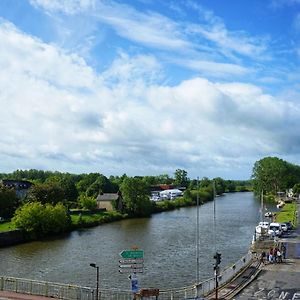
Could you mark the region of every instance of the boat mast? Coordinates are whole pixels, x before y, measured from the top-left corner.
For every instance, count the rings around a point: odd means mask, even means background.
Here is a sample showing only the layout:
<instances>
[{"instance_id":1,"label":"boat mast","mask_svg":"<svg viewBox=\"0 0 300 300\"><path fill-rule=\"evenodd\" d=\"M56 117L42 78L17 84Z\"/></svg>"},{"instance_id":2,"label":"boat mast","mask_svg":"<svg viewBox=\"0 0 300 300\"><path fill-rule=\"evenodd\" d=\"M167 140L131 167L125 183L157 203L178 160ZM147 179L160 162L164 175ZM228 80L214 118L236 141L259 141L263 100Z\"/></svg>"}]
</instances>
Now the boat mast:
<instances>
[{"instance_id":1,"label":"boat mast","mask_svg":"<svg viewBox=\"0 0 300 300\"><path fill-rule=\"evenodd\" d=\"M197 214L196 231L196 284L198 284L200 279L199 278L200 267L199 260L199 241L200 241L199 234L199 177L197 177L197 204L196 202L197 208Z\"/></svg>"}]
</instances>

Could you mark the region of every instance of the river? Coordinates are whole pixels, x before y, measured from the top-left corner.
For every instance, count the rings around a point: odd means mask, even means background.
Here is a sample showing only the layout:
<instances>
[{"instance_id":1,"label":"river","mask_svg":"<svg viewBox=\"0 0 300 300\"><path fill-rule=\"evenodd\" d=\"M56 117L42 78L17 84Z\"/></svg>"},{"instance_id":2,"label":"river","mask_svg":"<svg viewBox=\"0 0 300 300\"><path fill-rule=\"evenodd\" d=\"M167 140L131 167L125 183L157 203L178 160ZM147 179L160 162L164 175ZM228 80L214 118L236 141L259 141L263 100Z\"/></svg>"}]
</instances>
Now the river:
<instances>
[{"instance_id":1,"label":"river","mask_svg":"<svg viewBox=\"0 0 300 300\"><path fill-rule=\"evenodd\" d=\"M137 246L144 251L144 274L138 274L140 286L145 287L171 288L185 286L194 283L196 278L196 207L189 207L172 211L155 214L150 218L130 219L107 224L92 228L73 232L68 235L58 239L38 241L0 249L0 275L65 283L76 284L83 286L95 286L95 270L88 265L93 262L100 266L100 286L106 288L115 288L130 289L130 282L127 275L118 273L119 254L122 250ZM259 220L259 211L260 203L254 198L252 193L230 193L216 199L216 230L214 239L213 224L213 201L199 207L200 257L199 261L200 269L200 278L205 279L213 275L213 256L216 249L222 253L221 267L225 267L233 263L247 253L256 225ZM275 207L269 207L272 211Z\"/></svg>"}]
</instances>

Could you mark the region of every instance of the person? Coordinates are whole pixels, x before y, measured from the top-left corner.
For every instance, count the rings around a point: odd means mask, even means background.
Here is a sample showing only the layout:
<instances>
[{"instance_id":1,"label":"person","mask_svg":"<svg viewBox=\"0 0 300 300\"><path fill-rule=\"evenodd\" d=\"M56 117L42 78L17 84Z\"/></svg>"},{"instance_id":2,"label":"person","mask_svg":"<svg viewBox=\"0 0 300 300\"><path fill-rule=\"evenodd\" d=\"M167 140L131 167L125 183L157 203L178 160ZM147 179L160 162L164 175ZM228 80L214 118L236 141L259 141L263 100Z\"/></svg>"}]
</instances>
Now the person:
<instances>
[{"instance_id":1,"label":"person","mask_svg":"<svg viewBox=\"0 0 300 300\"><path fill-rule=\"evenodd\" d=\"M269 256L269 262L272 263L273 263L273 249L274 248L270 247Z\"/></svg>"},{"instance_id":2,"label":"person","mask_svg":"<svg viewBox=\"0 0 300 300\"><path fill-rule=\"evenodd\" d=\"M286 258L286 247L284 243L281 245L281 247L282 255L285 260Z\"/></svg>"},{"instance_id":3,"label":"person","mask_svg":"<svg viewBox=\"0 0 300 300\"><path fill-rule=\"evenodd\" d=\"M278 248L277 253L277 261L278 263L282 263L282 254Z\"/></svg>"},{"instance_id":4,"label":"person","mask_svg":"<svg viewBox=\"0 0 300 300\"><path fill-rule=\"evenodd\" d=\"M277 260L277 252L278 248L276 246L273 251L273 260L276 264Z\"/></svg>"},{"instance_id":5,"label":"person","mask_svg":"<svg viewBox=\"0 0 300 300\"><path fill-rule=\"evenodd\" d=\"M260 259L261 263L263 263L265 266L265 260L266 254L264 250L261 254L261 261Z\"/></svg>"}]
</instances>

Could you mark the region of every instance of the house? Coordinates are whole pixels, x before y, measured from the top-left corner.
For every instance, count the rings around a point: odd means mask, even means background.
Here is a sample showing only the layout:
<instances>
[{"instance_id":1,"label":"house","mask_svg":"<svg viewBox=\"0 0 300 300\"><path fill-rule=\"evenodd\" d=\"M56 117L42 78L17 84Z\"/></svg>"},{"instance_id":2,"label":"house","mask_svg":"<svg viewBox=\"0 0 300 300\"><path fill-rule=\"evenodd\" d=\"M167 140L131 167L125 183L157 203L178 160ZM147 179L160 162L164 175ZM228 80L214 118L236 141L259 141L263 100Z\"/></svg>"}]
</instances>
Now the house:
<instances>
[{"instance_id":1,"label":"house","mask_svg":"<svg viewBox=\"0 0 300 300\"><path fill-rule=\"evenodd\" d=\"M25 198L25 197L27 194L28 189L34 184L30 182L25 180L16 180L8 179L4 179L0 182L6 187L15 189L17 197L21 199Z\"/></svg>"},{"instance_id":2,"label":"house","mask_svg":"<svg viewBox=\"0 0 300 300\"><path fill-rule=\"evenodd\" d=\"M123 205L122 204L122 197L120 192L117 193L100 193L97 198L97 208L100 209L106 209L107 211L111 211L115 210L114 206L118 211L122 210ZM114 204L115 201L116 205L116 207Z\"/></svg>"}]
</instances>

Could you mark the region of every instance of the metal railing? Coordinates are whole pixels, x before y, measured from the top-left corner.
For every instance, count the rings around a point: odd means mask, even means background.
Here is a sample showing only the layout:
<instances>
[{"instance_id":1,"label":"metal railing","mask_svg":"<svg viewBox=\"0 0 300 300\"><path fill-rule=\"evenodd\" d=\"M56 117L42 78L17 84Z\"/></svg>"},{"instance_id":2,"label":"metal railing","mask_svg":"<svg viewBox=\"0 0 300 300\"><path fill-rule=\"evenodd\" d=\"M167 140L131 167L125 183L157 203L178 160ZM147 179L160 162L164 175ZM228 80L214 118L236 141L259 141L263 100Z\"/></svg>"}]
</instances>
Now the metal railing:
<instances>
[{"instance_id":1,"label":"metal railing","mask_svg":"<svg viewBox=\"0 0 300 300\"><path fill-rule=\"evenodd\" d=\"M88 287L83 287L75 285L71 285L32 280L26 279L2 276L0 279L0 291L10 291L25 294L44 296L58 299L73 300L92 300L96 299L96 293L95 289ZM201 295L205 295L214 290L215 286L215 278L211 278L197 284L181 288L161 290L158 298L161 300L177 300ZM228 282L252 261L252 255L250 252L240 259L233 265L224 269L218 277L219 286ZM127 290L109 289L101 289L99 292L99 299L104 300L132 300L132 292Z\"/></svg>"}]
</instances>

